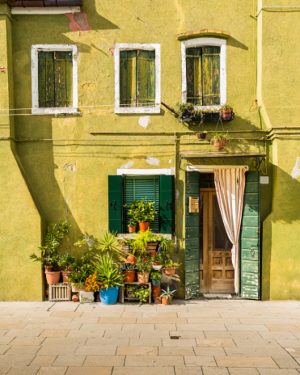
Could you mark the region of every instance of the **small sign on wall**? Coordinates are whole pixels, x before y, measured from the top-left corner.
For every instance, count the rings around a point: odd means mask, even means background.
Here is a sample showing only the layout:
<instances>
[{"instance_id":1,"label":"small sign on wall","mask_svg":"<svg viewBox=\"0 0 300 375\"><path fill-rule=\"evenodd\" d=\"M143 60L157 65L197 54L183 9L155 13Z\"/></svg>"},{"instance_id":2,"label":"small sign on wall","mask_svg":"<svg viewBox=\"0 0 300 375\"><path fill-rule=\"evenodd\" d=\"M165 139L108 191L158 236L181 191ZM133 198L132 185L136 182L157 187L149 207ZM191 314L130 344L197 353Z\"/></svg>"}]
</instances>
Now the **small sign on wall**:
<instances>
[{"instance_id":1,"label":"small sign on wall","mask_svg":"<svg viewBox=\"0 0 300 375\"><path fill-rule=\"evenodd\" d=\"M199 197L195 196L190 196L189 199L189 213L199 213Z\"/></svg>"}]
</instances>

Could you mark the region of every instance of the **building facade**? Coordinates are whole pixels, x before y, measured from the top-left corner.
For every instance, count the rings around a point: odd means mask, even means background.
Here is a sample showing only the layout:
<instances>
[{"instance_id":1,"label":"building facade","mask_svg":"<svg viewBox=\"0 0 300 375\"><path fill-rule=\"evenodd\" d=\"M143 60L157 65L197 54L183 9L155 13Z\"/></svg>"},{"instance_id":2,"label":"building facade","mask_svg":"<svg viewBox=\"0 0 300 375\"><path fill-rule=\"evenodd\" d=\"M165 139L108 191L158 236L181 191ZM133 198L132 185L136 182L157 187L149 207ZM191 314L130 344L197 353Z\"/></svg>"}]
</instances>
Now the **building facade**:
<instances>
[{"instance_id":1,"label":"building facade","mask_svg":"<svg viewBox=\"0 0 300 375\"><path fill-rule=\"evenodd\" d=\"M108 230L126 233L126 215L123 207L134 197L151 199L156 202L158 213L153 230L171 236L176 243L176 255L182 264L182 281L181 298L195 298L204 293L236 293L240 298L263 299L298 299L300 295L300 256L298 240L300 230L299 203L300 153L299 83L297 32L299 28L300 8L288 0L242 0L229 2L200 0L124 0L0 1L0 95L1 209L0 220L0 300L43 300L43 277L41 268L28 258L42 242L45 225L65 219L71 224L71 238L68 246L85 232L99 237ZM233 260L226 225L218 207L217 195L235 197L224 180L218 189L218 175L226 169L239 188L244 177L246 187L236 194L236 209L241 219L241 227L236 242L236 254ZM178 104L186 102L203 111L203 117L229 103L233 107L235 115L233 121L221 121L218 116L192 124L178 118ZM209 141L215 132L228 134L229 142L223 151L216 151ZM207 130L207 139L199 140L196 134ZM233 228L238 228L233 218Z\"/></svg>"}]
</instances>

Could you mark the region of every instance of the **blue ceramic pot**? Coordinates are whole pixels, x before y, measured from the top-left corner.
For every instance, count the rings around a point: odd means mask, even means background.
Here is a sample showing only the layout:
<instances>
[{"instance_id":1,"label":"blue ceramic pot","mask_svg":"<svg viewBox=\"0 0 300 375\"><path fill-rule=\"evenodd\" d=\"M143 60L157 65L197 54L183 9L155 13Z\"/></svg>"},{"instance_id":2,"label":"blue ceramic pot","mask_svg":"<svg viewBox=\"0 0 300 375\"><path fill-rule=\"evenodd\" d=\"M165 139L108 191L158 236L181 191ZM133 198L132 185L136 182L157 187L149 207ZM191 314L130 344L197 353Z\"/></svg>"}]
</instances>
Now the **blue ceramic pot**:
<instances>
[{"instance_id":1,"label":"blue ceramic pot","mask_svg":"<svg viewBox=\"0 0 300 375\"><path fill-rule=\"evenodd\" d=\"M103 289L99 292L100 294L100 298L102 303L105 304L116 304L118 297L118 293L119 287L111 287L107 289Z\"/></svg>"}]
</instances>

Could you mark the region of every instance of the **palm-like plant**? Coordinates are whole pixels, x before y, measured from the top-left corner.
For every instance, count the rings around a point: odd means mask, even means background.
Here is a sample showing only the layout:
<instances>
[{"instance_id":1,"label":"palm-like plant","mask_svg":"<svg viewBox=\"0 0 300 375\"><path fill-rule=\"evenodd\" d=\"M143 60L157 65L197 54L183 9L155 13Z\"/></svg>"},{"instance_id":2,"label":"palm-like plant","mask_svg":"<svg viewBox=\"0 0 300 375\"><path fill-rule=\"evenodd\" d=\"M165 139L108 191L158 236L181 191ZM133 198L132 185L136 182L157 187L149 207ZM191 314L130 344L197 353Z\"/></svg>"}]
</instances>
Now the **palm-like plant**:
<instances>
[{"instance_id":1,"label":"palm-like plant","mask_svg":"<svg viewBox=\"0 0 300 375\"><path fill-rule=\"evenodd\" d=\"M118 263L116 263L111 255L106 253L107 254L96 255L94 264L95 268L95 271L97 275L97 281L99 281L102 287L106 289L122 285L123 281L123 277Z\"/></svg>"}]
</instances>

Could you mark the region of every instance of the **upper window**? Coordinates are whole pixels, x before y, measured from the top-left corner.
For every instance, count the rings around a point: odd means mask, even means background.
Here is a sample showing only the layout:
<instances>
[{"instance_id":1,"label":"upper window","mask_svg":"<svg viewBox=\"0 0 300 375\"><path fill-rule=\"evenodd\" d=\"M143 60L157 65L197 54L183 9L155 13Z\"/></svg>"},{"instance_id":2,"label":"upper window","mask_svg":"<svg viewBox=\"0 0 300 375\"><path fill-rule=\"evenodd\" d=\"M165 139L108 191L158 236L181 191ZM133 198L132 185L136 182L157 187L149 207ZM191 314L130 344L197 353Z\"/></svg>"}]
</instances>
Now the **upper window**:
<instances>
[{"instance_id":1,"label":"upper window","mask_svg":"<svg viewBox=\"0 0 300 375\"><path fill-rule=\"evenodd\" d=\"M77 47L68 45L33 45L32 50L32 112L36 114L48 114L71 113L76 113L78 104L77 93Z\"/></svg>"},{"instance_id":2,"label":"upper window","mask_svg":"<svg viewBox=\"0 0 300 375\"><path fill-rule=\"evenodd\" d=\"M182 42L182 101L192 103L197 106L206 107L219 106L226 103L226 41L222 39L212 38L199 38Z\"/></svg>"},{"instance_id":3,"label":"upper window","mask_svg":"<svg viewBox=\"0 0 300 375\"><path fill-rule=\"evenodd\" d=\"M116 113L160 113L160 45L156 44L117 44L115 50L115 109Z\"/></svg>"}]
</instances>

